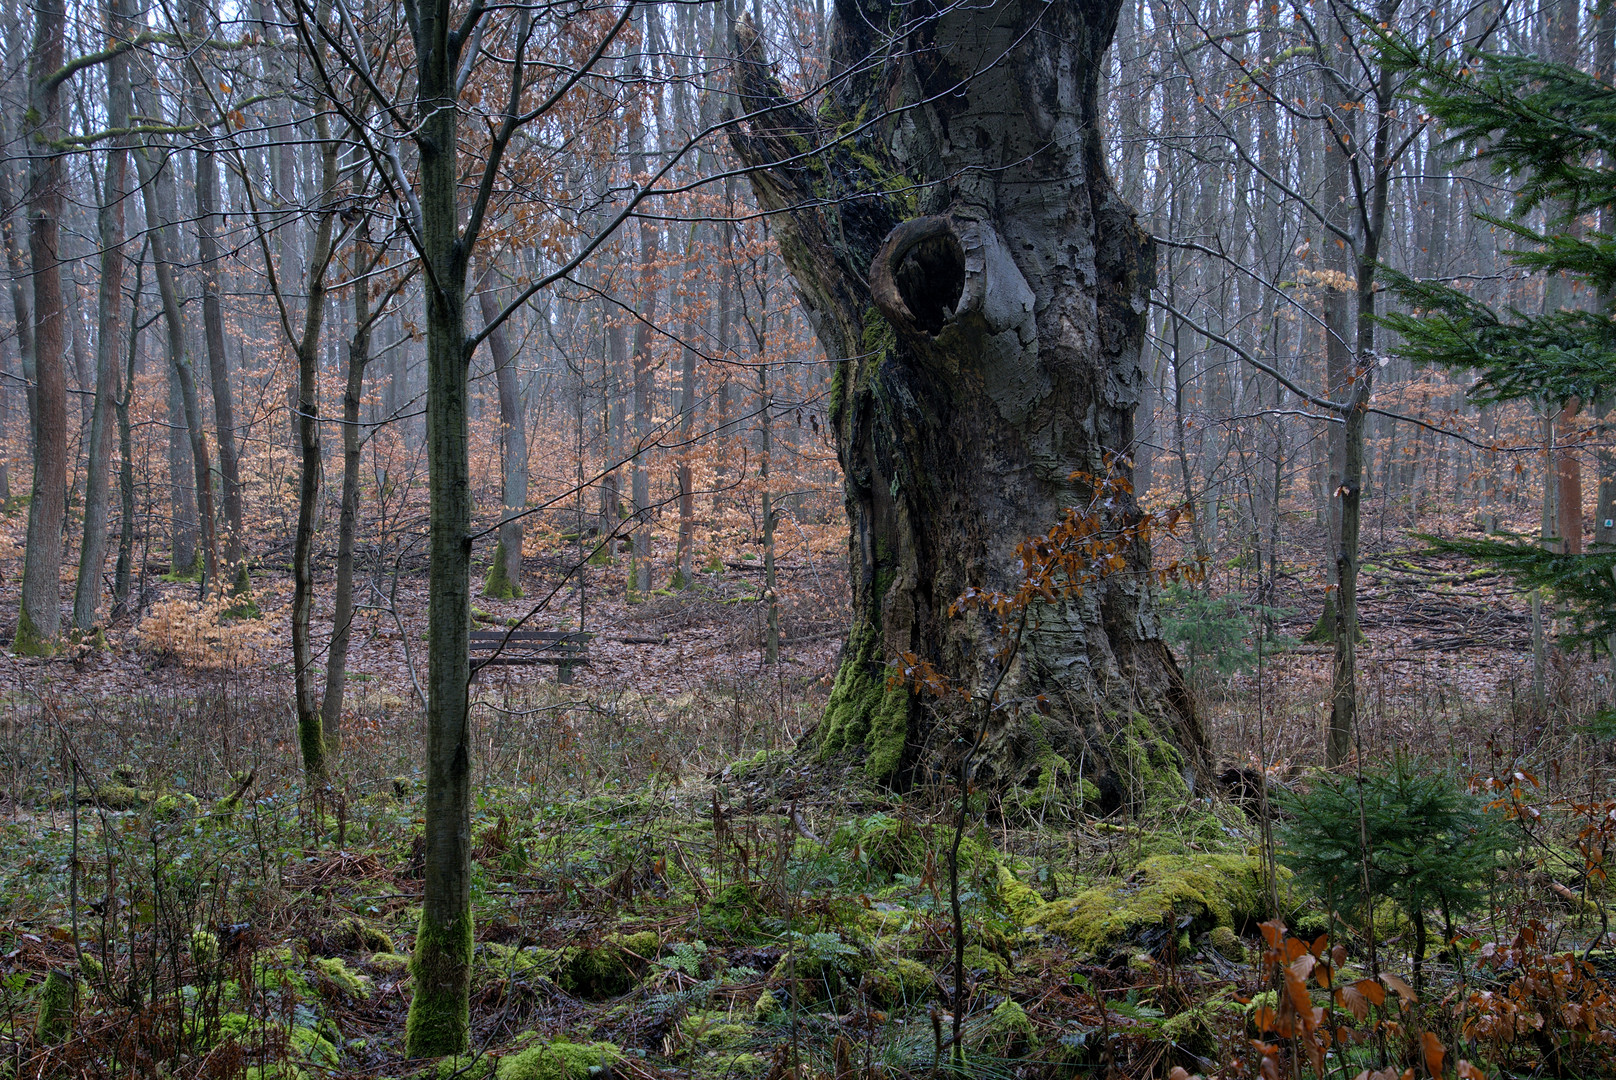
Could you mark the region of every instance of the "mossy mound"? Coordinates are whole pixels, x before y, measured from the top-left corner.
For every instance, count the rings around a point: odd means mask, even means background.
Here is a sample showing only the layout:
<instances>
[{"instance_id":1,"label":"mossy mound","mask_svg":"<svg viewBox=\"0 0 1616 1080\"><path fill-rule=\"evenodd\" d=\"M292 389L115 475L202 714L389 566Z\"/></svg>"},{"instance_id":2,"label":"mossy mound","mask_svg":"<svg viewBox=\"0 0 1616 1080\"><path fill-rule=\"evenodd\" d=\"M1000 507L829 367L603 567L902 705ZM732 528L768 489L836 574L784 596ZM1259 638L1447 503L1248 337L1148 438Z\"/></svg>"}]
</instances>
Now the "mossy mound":
<instances>
[{"instance_id":1,"label":"mossy mound","mask_svg":"<svg viewBox=\"0 0 1616 1080\"><path fill-rule=\"evenodd\" d=\"M1054 933L1091 954L1118 944L1139 931L1160 926L1185 914L1193 917L1192 929L1219 926L1237 927L1261 917L1263 906L1263 867L1260 860L1248 855L1200 855L1148 857L1124 879L1091 888L1071 898L1043 904L1027 925Z\"/></svg>"},{"instance_id":2,"label":"mossy mound","mask_svg":"<svg viewBox=\"0 0 1616 1080\"><path fill-rule=\"evenodd\" d=\"M1030 1019L1022 1006L1013 1000L1007 999L997 1006L989 1016L981 1044L1007 1056L1026 1048L1035 1042L1034 1030Z\"/></svg>"},{"instance_id":3,"label":"mossy mound","mask_svg":"<svg viewBox=\"0 0 1616 1080\"><path fill-rule=\"evenodd\" d=\"M768 982L772 985L785 988L790 991L794 976L796 996L803 1000L818 1001L837 997L841 992L845 981L856 981L867 968L867 960L854 949L843 953L801 951L795 954L782 957L771 971Z\"/></svg>"},{"instance_id":4,"label":"mossy mound","mask_svg":"<svg viewBox=\"0 0 1616 1080\"><path fill-rule=\"evenodd\" d=\"M392 938L384 931L371 925L358 917L349 917L340 923L332 939L339 947L355 952L392 953L396 950Z\"/></svg>"},{"instance_id":5,"label":"mossy mound","mask_svg":"<svg viewBox=\"0 0 1616 1080\"><path fill-rule=\"evenodd\" d=\"M321 984L339 996L357 1001L366 1000L371 996L372 988L369 977L355 973L348 968L344 960L340 958L314 959L311 964L318 974Z\"/></svg>"},{"instance_id":6,"label":"mossy mound","mask_svg":"<svg viewBox=\"0 0 1616 1080\"><path fill-rule=\"evenodd\" d=\"M749 886L742 882L733 882L719 891L702 909L702 915L705 922L732 933L744 934L755 930L758 916L763 912L763 906Z\"/></svg>"},{"instance_id":7,"label":"mossy mound","mask_svg":"<svg viewBox=\"0 0 1616 1080\"><path fill-rule=\"evenodd\" d=\"M769 1057L753 1052L740 1052L727 1054L721 1053L699 1059L690 1064L690 1072L696 1076L720 1078L727 1080L750 1080L768 1075L772 1064Z\"/></svg>"},{"instance_id":8,"label":"mossy mound","mask_svg":"<svg viewBox=\"0 0 1616 1080\"><path fill-rule=\"evenodd\" d=\"M631 989L660 949L660 936L652 930L610 937L599 946L574 947L565 951L565 961L558 980L564 990L577 996L593 998L615 996Z\"/></svg>"},{"instance_id":9,"label":"mossy mound","mask_svg":"<svg viewBox=\"0 0 1616 1080\"><path fill-rule=\"evenodd\" d=\"M588 1080L594 1072L605 1071L623 1059L623 1053L615 1044L608 1042L575 1043L559 1041L533 1046L501 1059L494 1070L495 1080Z\"/></svg>"},{"instance_id":10,"label":"mossy mound","mask_svg":"<svg viewBox=\"0 0 1616 1080\"><path fill-rule=\"evenodd\" d=\"M907 958L884 958L875 962L865 973L861 987L874 1003L884 1008L889 1008L926 1001L935 995L936 985L932 971L919 961Z\"/></svg>"},{"instance_id":11,"label":"mossy mound","mask_svg":"<svg viewBox=\"0 0 1616 1080\"><path fill-rule=\"evenodd\" d=\"M539 978L559 979L561 968L566 958L563 950L534 947L518 948L496 943L486 943L479 946L474 956L474 978L481 980L513 979L527 981Z\"/></svg>"},{"instance_id":12,"label":"mossy mound","mask_svg":"<svg viewBox=\"0 0 1616 1080\"><path fill-rule=\"evenodd\" d=\"M381 973L392 976L399 976L407 973L409 964L408 957L394 952L376 952L371 955L366 962L373 969Z\"/></svg>"},{"instance_id":13,"label":"mossy mound","mask_svg":"<svg viewBox=\"0 0 1616 1080\"><path fill-rule=\"evenodd\" d=\"M733 1021L722 1011L715 1012L693 1011L684 1018L681 1025L686 1038L703 1049L734 1050L753 1042L760 1032L747 1024Z\"/></svg>"},{"instance_id":14,"label":"mossy mound","mask_svg":"<svg viewBox=\"0 0 1616 1080\"><path fill-rule=\"evenodd\" d=\"M1011 971L1010 966L1003 957L979 944L972 944L965 947L963 958L966 968L972 972L990 979L997 980L1009 978Z\"/></svg>"},{"instance_id":15,"label":"mossy mound","mask_svg":"<svg viewBox=\"0 0 1616 1080\"><path fill-rule=\"evenodd\" d=\"M1017 924L1024 926L1031 922L1045 905L1045 901L1037 892L1020 880L1010 868L1001 862L997 865L995 875L996 892L999 905Z\"/></svg>"},{"instance_id":16,"label":"mossy mound","mask_svg":"<svg viewBox=\"0 0 1616 1080\"><path fill-rule=\"evenodd\" d=\"M1244 942L1231 926L1215 926L1208 936L1208 944L1226 959L1242 963L1246 958L1246 950Z\"/></svg>"}]
</instances>

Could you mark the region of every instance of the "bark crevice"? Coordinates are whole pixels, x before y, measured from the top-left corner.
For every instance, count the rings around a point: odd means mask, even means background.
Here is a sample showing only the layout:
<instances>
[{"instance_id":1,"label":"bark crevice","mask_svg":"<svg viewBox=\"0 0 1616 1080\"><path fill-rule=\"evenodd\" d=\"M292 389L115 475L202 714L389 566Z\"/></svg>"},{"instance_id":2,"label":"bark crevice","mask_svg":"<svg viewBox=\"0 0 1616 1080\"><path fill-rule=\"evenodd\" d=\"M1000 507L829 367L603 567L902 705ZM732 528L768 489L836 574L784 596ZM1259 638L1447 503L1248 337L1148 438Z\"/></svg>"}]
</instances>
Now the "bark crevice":
<instances>
[{"instance_id":1,"label":"bark crevice","mask_svg":"<svg viewBox=\"0 0 1616 1080\"><path fill-rule=\"evenodd\" d=\"M892 661L911 652L959 686L978 689L996 682L1000 617L984 611L950 618L949 607L968 587L1014 591L1017 544L1098 500L1104 530L1124 537L1141 513L1130 495L1095 499L1099 478L1130 479L1135 409L1145 382L1140 357L1153 264L1149 239L1110 184L1097 129L1099 62L1114 27L1117 5L1003 3L986 8L902 6L870 1L838 4L828 70L843 74L813 113L789 99L767 66L755 29L743 18L737 28L735 89L742 116L730 130L826 352L836 362L829 411L844 478L855 621L817 741L822 753L860 749L872 775L898 781L945 771L962 720L889 684ZM1122 565L1103 579L1039 607L1001 688L1003 701L1049 700L1049 713L1004 709L983 742L978 780L1024 783L1055 755L1081 769L1109 803L1183 795L1206 761L1205 739L1150 606L1150 551L1127 543Z\"/></svg>"}]
</instances>

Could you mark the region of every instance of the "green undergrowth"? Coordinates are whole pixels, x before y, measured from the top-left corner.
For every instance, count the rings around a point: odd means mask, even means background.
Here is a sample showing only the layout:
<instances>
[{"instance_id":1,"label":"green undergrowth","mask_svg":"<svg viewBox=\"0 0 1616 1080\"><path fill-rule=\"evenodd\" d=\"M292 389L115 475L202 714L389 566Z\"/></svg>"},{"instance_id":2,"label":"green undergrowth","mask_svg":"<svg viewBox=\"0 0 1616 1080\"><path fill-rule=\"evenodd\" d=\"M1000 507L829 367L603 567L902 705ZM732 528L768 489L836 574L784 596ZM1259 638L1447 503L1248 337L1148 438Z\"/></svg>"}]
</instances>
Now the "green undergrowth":
<instances>
[{"instance_id":1,"label":"green undergrowth","mask_svg":"<svg viewBox=\"0 0 1616 1080\"><path fill-rule=\"evenodd\" d=\"M1255 980L1262 922L1275 916L1314 933L1330 921L1285 870L1269 881L1257 827L1238 808L1179 802L1138 820L1092 820L1080 789L1043 828L1017 825L1047 811L1074 772L1050 759L1028 805L1000 816L985 799L974 807L957 849L963 971L956 971L950 877L955 805L949 796L892 797L861 770L757 750L697 778L663 775L574 796L510 781L482 788L471 818L473 925L441 929L440 964L465 955L470 965L471 1012L439 1000L414 1015L415 1049L454 1055L405 1063L406 1016L421 976L420 782L406 774L356 791L340 804L267 784L181 791L177 776L115 768L75 805L66 792L28 822L1 822L0 885L9 915L0 952L18 951L10 1026L46 1055L113 1027L132 985L163 987L186 1026L164 1044L184 1062L239 1051L257 1078L355 1074L531 1080L590 1080L623 1074L760 1079L778 1071L783 1046L809 1059L814 1075L837 1075L839 1052L892 1075L926 1073L950 1058L972 1071L1064 1076L1101 1066L1100 1042L1118 1040L1107 1053L1196 1066L1180 1047L1204 1054L1246 1022L1226 990L1196 989L1196 980ZM81 882L117 881L134 936L103 936L93 911L81 905L76 961L64 866L71 865L73 808L79 811ZM970 999L951 1047L955 986L962 980Z\"/></svg>"}]
</instances>

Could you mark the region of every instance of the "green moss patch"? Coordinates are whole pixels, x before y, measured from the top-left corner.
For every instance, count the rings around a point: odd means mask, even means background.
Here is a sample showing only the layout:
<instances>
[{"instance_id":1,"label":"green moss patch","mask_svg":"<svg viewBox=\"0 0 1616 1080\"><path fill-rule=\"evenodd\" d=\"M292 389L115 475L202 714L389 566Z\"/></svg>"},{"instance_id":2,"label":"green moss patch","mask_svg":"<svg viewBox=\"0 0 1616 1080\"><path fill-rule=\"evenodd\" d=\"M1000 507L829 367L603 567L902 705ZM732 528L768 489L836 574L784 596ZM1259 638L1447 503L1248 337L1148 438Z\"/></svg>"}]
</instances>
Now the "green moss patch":
<instances>
[{"instance_id":1,"label":"green moss patch","mask_svg":"<svg viewBox=\"0 0 1616 1080\"><path fill-rule=\"evenodd\" d=\"M912 696L906 687L888 685L878 629L870 622L862 619L849 638L847 653L841 665L822 720L821 755L827 757L846 750L861 748L866 752L866 772L874 779L887 779L898 771L907 743Z\"/></svg>"},{"instance_id":2,"label":"green moss patch","mask_svg":"<svg viewBox=\"0 0 1616 1080\"><path fill-rule=\"evenodd\" d=\"M874 1003L884 1008L891 1008L918 1003L935 996L936 984L932 971L922 963L909 958L887 958L876 961L866 972L861 987Z\"/></svg>"},{"instance_id":3,"label":"green moss patch","mask_svg":"<svg viewBox=\"0 0 1616 1080\"><path fill-rule=\"evenodd\" d=\"M1147 858L1126 878L1091 888L1073 897L1042 905L1027 924L1054 933L1091 954L1112 947L1144 929L1156 927L1187 913L1202 930L1216 925L1234 927L1262 917L1264 869L1259 858L1241 855L1164 855Z\"/></svg>"},{"instance_id":4,"label":"green moss patch","mask_svg":"<svg viewBox=\"0 0 1616 1080\"><path fill-rule=\"evenodd\" d=\"M565 960L558 981L567 992L583 997L597 998L613 996L624 993L633 987L661 948L660 936L652 930L610 937L599 946L574 947L565 951Z\"/></svg>"},{"instance_id":5,"label":"green moss patch","mask_svg":"<svg viewBox=\"0 0 1616 1080\"><path fill-rule=\"evenodd\" d=\"M501 1059L494 1070L495 1080L588 1080L593 1074L605 1071L623 1059L622 1051L612 1042L575 1043L558 1041L531 1047Z\"/></svg>"}]
</instances>

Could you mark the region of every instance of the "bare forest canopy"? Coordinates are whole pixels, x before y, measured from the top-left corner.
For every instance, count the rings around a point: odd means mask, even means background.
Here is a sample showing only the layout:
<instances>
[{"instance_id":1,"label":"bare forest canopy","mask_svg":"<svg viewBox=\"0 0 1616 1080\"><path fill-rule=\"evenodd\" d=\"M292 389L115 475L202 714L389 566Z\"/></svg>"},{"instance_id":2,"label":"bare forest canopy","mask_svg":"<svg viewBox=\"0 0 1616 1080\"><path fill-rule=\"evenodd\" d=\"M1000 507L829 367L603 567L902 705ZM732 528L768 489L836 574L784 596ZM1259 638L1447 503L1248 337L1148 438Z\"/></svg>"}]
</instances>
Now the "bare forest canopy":
<instances>
[{"instance_id":1,"label":"bare forest canopy","mask_svg":"<svg viewBox=\"0 0 1616 1080\"><path fill-rule=\"evenodd\" d=\"M1604 974L1571 964L1577 1020L1521 992L1465 1020L1466 963L1548 975L1561 944L1610 958L1604 852L1616 832L1609 740L1616 713L1616 4L1581 0L1007 0L678 0L0 0L0 712L6 713L0 915L0 1076L118 1075L150 1057L181 1076L409 1075L405 1060L441 1057L439 1073L516 1080L692 1075L776 1080L977 1071L1037 1075L1396 1077L1417 1058L1429 1076L1601 1072L1616 1035ZM215 868L180 880L127 874L135 834ZM1373 872L1365 838L1383 824L1387 850L1442 853ZM1312 993L1355 1019L1325 1024L1297 1005ZM830 1016L801 1049L805 1006ZM643 1011L593 1003L644 993Z\"/></svg>"}]
</instances>

